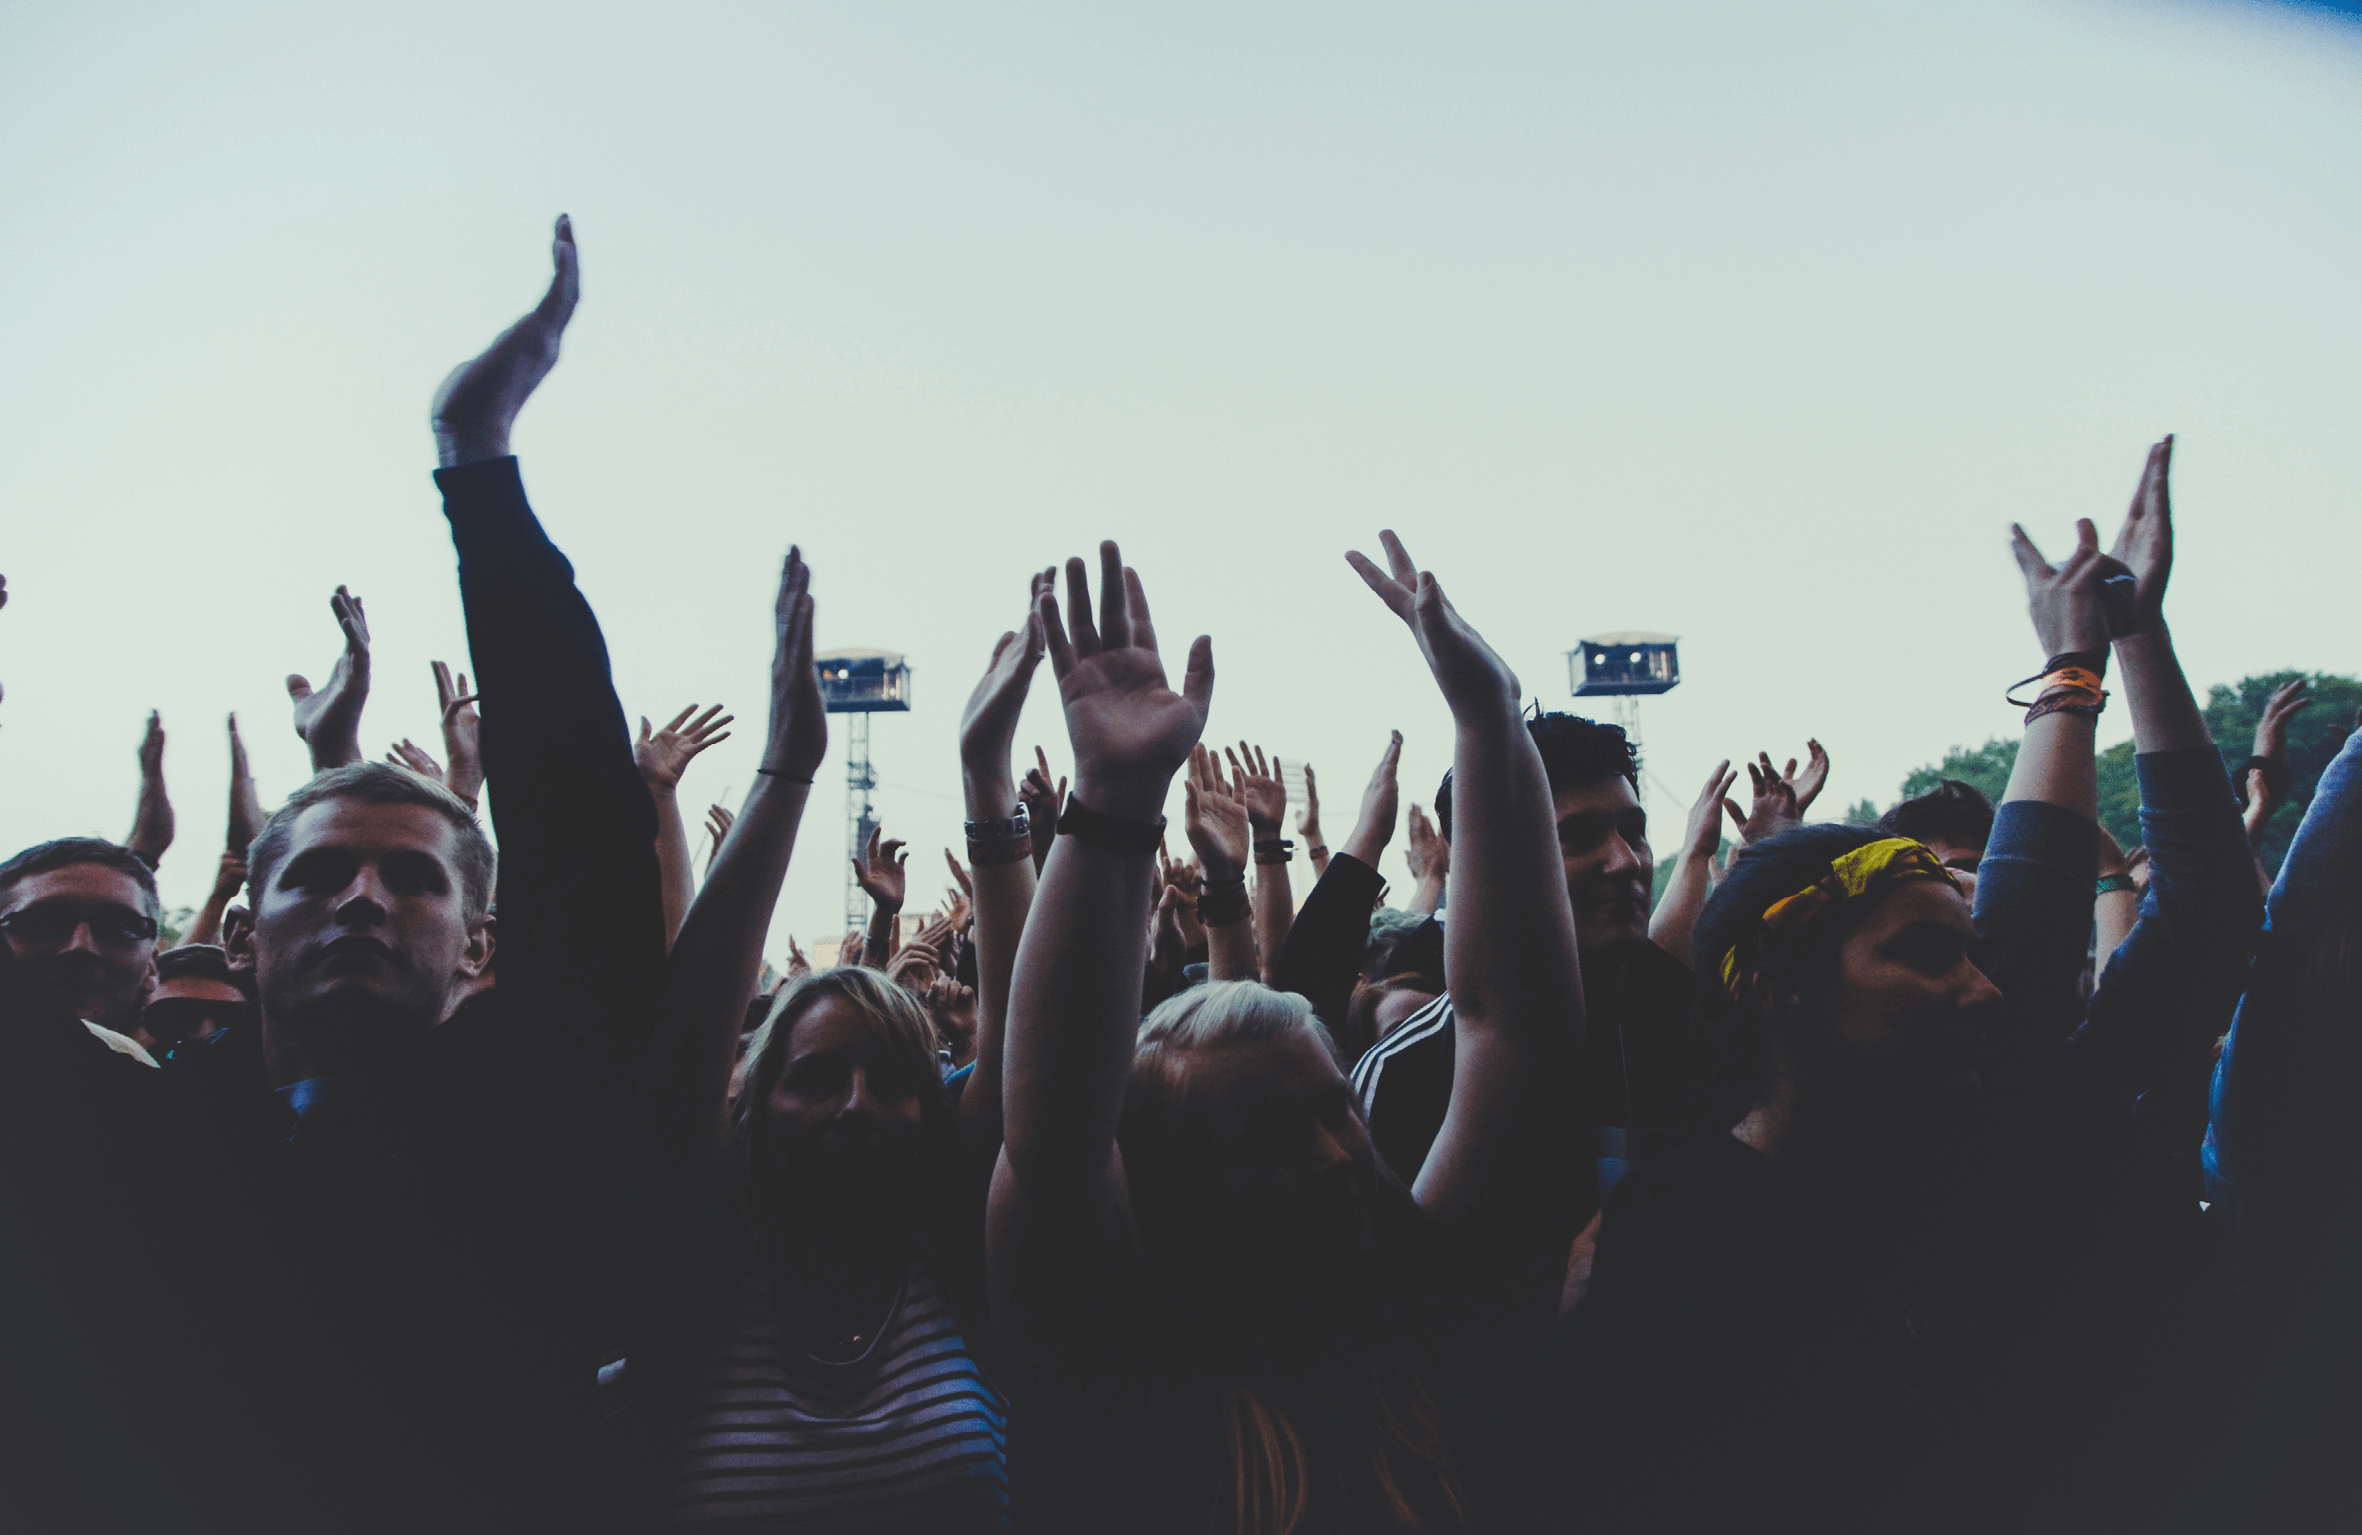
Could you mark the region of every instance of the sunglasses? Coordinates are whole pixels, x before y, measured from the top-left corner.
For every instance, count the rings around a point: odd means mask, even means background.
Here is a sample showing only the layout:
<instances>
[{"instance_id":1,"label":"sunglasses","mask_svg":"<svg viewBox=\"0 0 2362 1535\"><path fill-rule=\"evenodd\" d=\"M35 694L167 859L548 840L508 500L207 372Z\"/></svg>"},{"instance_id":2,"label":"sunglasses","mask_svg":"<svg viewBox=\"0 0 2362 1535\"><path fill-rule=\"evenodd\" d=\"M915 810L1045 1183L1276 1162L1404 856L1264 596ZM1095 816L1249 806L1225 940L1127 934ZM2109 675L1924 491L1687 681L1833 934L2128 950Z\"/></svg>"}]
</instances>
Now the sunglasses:
<instances>
[{"instance_id":1,"label":"sunglasses","mask_svg":"<svg viewBox=\"0 0 2362 1535\"><path fill-rule=\"evenodd\" d=\"M224 1030L241 1026L252 1019L254 1010L251 1004L200 998L164 998L151 1003L141 1011L140 1024L147 1034L159 1041L189 1041L202 1032L209 1021Z\"/></svg>"},{"instance_id":2,"label":"sunglasses","mask_svg":"<svg viewBox=\"0 0 2362 1535\"><path fill-rule=\"evenodd\" d=\"M38 904L0 918L0 930L19 942L34 945L63 944L71 940L77 929L87 924L95 941L103 946L128 947L156 938L160 929L155 919L122 907L106 906L86 910L67 905Z\"/></svg>"}]
</instances>

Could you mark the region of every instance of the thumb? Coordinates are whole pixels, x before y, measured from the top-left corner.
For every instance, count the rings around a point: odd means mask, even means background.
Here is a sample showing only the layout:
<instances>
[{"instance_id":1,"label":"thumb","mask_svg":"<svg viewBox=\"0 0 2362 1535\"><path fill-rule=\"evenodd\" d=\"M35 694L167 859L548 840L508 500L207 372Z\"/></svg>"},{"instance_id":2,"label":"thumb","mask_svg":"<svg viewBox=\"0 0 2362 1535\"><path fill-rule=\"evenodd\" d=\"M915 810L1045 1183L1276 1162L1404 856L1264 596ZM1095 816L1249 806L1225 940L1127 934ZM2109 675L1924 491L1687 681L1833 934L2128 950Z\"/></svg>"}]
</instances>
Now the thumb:
<instances>
[{"instance_id":1,"label":"thumb","mask_svg":"<svg viewBox=\"0 0 2362 1535\"><path fill-rule=\"evenodd\" d=\"M299 702L309 698L313 692L312 686L305 677L299 674L290 674L286 679L286 688L292 700Z\"/></svg>"}]
</instances>

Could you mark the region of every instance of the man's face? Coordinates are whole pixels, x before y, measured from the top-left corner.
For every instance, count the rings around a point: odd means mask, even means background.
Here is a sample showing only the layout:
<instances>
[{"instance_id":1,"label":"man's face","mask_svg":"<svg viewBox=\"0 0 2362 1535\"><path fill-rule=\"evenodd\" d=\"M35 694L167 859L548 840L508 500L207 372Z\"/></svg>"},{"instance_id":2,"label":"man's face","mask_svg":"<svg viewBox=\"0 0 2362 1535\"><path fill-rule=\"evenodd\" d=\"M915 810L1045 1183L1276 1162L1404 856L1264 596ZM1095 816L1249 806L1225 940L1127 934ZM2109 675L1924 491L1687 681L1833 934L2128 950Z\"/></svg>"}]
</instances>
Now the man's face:
<instances>
[{"instance_id":1,"label":"man's face","mask_svg":"<svg viewBox=\"0 0 2362 1535\"><path fill-rule=\"evenodd\" d=\"M469 915L459 872L459 831L439 813L425 806L329 799L304 810L292 826L288 851L254 899L250 943L267 1030L298 1027L314 1050L366 1050L366 1033L431 1029L448 1015L455 995L491 961L491 919Z\"/></svg>"},{"instance_id":2,"label":"man's face","mask_svg":"<svg viewBox=\"0 0 2362 1535\"><path fill-rule=\"evenodd\" d=\"M1579 945L1589 949L1647 940L1654 861L1646 836L1646 816L1630 783L1619 775L1583 786L1554 791L1552 804Z\"/></svg>"},{"instance_id":3,"label":"man's face","mask_svg":"<svg viewBox=\"0 0 2362 1535\"><path fill-rule=\"evenodd\" d=\"M82 864L28 876L0 898L0 928L21 974L44 995L84 1019L124 1032L130 1031L154 969L157 927L148 894L127 874L102 865Z\"/></svg>"},{"instance_id":4,"label":"man's face","mask_svg":"<svg viewBox=\"0 0 2362 1535\"><path fill-rule=\"evenodd\" d=\"M1927 839L1925 844L1945 866L1959 872L1975 873L1981 861L1982 847L1956 843L1938 837Z\"/></svg>"},{"instance_id":5,"label":"man's face","mask_svg":"<svg viewBox=\"0 0 2362 1535\"><path fill-rule=\"evenodd\" d=\"M1975 1084L1978 1055L2003 998L1970 956L1976 936L1968 901L1952 886L1930 879L1913 879L1895 887L1840 948L1838 987L1831 1001L1826 1063L1854 1095L1874 1097L1880 1104L1849 1104L1856 1111L1879 1107L1906 1112L1951 1098Z\"/></svg>"}]
</instances>

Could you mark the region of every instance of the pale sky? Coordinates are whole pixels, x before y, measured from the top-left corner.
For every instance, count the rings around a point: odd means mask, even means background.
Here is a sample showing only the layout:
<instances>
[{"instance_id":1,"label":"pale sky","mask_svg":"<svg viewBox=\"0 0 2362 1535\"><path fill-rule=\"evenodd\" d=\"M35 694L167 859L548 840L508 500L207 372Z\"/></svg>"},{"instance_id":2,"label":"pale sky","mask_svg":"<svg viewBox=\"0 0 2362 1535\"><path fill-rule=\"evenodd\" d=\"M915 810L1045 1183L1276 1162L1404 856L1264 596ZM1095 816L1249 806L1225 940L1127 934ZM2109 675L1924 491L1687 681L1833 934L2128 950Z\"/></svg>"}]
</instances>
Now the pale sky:
<instances>
[{"instance_id":1,"label":"pale sky","mask_svg":"<svg viewBox=\"0 0 2362 1535\"><path fill-rule=\"evenodd\" d=\"M2280 666L2362 671L2353 582L2362 472L2354 457L2362 283L2362 28L2320 12L2236 3L1245 5L0 5L0 664L0 853L52 835L126 833L145 711L163 710L181 834L161 876L168 905L201 901L221 843L225 712L239 711L267 804L304 776L281 679L331 665L335 584L364 595L378 646L365 744L435 737L429 659L465 656L424 411L433 386L540 293L552 217L575 217L584 296L561 363L516 434L529 491L603 621L627 711L663 718L691 700L732 705L740 733L690 769L685 801L744 793L761 743L773 583L789 540L813 561L819 643L906 651L918 706L875 727L884 822L917 846L917 910L960 834L955 722L996 635L1021 618L1026 573L1114 535L1143 574L1174 662L1193 632L1215 635L1214 740L1250 738L1321 769L1335 844L1390 726L1406 732L1405 792L1424 803L1449 759L1448 721L1409 639L1340 558L1392 525L1549 707L1567 707L1564 651L1601 629L1678 633L1686 682L1643 712L1657 852L1671 855L1694 787L1717 757L1831 748L1830 815L1944 751L2013 728L2001 690L2040 662L2004 539L2013 518L2055 553L2088 514L2111 536L2151 439L2176 430L2180 557L2168 610L2198 686ZM844 850L841 771L831 751L780 914L806 940L837 930ZM1068 761L1046 668L1019 740Z\"/></svg>"}]
</instances>

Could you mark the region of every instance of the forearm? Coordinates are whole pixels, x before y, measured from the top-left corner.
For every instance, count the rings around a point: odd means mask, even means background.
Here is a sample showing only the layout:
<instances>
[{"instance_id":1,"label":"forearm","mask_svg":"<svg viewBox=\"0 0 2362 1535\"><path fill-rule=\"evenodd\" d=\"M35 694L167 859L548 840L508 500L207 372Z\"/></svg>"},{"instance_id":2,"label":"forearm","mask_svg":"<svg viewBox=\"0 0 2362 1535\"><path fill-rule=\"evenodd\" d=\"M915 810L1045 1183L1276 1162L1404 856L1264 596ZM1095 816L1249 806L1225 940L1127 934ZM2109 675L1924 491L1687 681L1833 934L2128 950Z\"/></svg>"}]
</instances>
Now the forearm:
<instances>
[{"instance_id":1,"label":"forearm","mask_svg":"<svg viewBox=\"0 0 2362 1535\"><path fill-rule=\"evenodd\" d=\"M1459 877L1453 917L1446 930L1446 977L1455 1011L1455 1067L1449 1109L1414 1191L1423 1210L1450 1218L1485 1206L1520 1124L1549 1111L1536 1092L1550 1061L1576 1059L1585 1020L1573 917L1554 830L1550 790L1539 753L1523 726L1514 698L1504 697L1484 707L1455 711L1453 862Z\"/></svg>"},{"instance_id":2,"label":"forearm","mask_svg":"<svg viewBox=\"0 0 2362 1535\"><path fill-rule=\"evenodd\" d=\"M668 950L677 940L678 934L696 892L692 857L674 786L649 784L649 792L656 814L656 850L662 898L665 937Z\"/></svg>"},{"instance_id":3,"label":"forearm","mask_svg":"<svg viewBox=\"0 0 2362 1535\"><path fill-rule=\"evenodd\" d=\"M1213 981L1236 980L1255 980L1259 978L1252 914L1228 923L1207 927L1208 961L1208 978Z\"/></svg>"},{"instance_id":4,"label":"forearm","mask_svg":"<svg viewBox=\"0 0 2362 1535\"><path fill-rule=\"evenodd\" d=\"M180 940L181 945L204 945L219 946L222 942L221 930L224 915L234 894L217 888L208 898Z\"/></svg>"},{"instance_id":5,"label":"forearm","mask_svg":"<svg viewBox=\"0 0 2362 1535\"><path fill-rule=\"evenodd\" d=\"M2154 629L2117 639L2113 648L2122 692L2129 708L2137 753L2148 753L2213 747L2211 734L2185 676L2167 629L2161 622Z\"/></svg>"},{"instance_id":6,"label":"forearm","mask_svg":"<svg viewBox=\"0 0 2362 1535\"><path fill-rule=\"evenodd\" d=\"M2094 910L2096 934L2094 953L2095 980L2105 976L2111 959L2131 935L2140 914L2140 897L2134 890L2111 890L2096 897Z\"/></svg>"},{"instance_id":7,"label":"forearm","mask_svg":"<svg viewBox=\"0 0 2362 1535\"><path fill-rule=\"evenodd\" d=\"M1288 861L1265 862L1259 859L1255 863L1252 902L1253 939L1257 958L1257 977L1271 985L1278 956L1295 917Z\"/></svg>"},{"instance_id":8,"label":"forearm","mask_svg":"<svg viewBox=\"0 0 2362 1535\"><path fill-rule=\"evenodd\" d=\"M1424 916L1432 916L1443 907L1448 885L1448 875L1440 871L1420 876L1405 909Z\"/></svg>"},{"instance_id":9,"label":"forearm","mask_svg":"<svg viewBox=\"0 0 2362 1535\"><path fill-rule=\"evenodd\" d=\"M1071 836L1057 838L1037 892L1013 969L1004 1062L1005 1157L1020 1183L1032 1187L1079 1186L1099 1177L1108 1166L1138 1030L1140 986L1147 959L1149 890L1154 877L1152 854L1120 852ZM1154 802L1139 794L1129 805L1111 802L1078 785L1076 799L1102 813L1147 820Z\"/></svg>"},{"instance_id":10,"label":"forearm","mask_svg":"<svg viewBox=\"0 0 2362 1535\"><path fill-rule=\"evenodd\" d=\"M884 971L900 946L899 907L887 905L874 899L871 917L865 930L860 966Z\"/></svg>"},{"instance_id":11,"label":"forearm","mask_svg":"<svg viewBox=\"0 0 2362 1535\"><path fill-rule=\"evenodd\" d=\"M686 1139L680 1145L702 1157L718 1156L726 1136L727 1092L748 1004L754 998L763 964L763 948L811 788L808 784L761 773L748 794L703 886L686 908L666 969L663 1010L665 1036L655 1054L662 1080L651 1084L665 1124Z\"/></svg>"},{"instance_id":12,"label":"forearm","mask_svg":"<svg viewBox=\"0 0 2362 1535\"><path fill-rule=\"evenodd\" d=\"M1316 830L1304 833L1309 861L1315 872L1316 881L1326 873L1330 860L1330 850L1325 846Z\"/></svg>"},{"instance_id":13,"label":"forearm","mask_svg":"<svg viewBox=\"0 0 2362 1535\"><path fill-rule=\"evenodd\" d=\"M1036 870L1030 854L1005 863L971 864L978 991L974 1068L958 1104L965 1140L988 1170L1000 1139L1004 1042L1012 973L1036 889ZM1002 763L963 764L963 792L967 817L974 822L1005 818L1019 801L1004 751Z\"/></svg>"},{"instance_id":14,"label":"forearm","mask_svg":"<svg viewBox=\"0 0 2362 1535\"><path fill-rule=\"evenodd\" d=\"M1711 854L1685 850L1668 881L1664 893L1650 919L1649 936L1653 943L1684 963L1697 968L1692 942L1695 926L1713 887Z\"/></svg>"}]
</instances>

